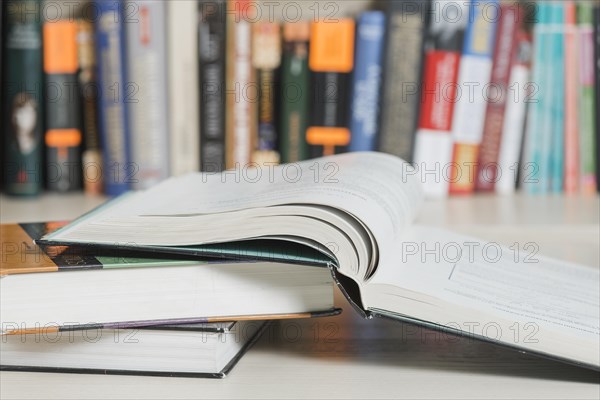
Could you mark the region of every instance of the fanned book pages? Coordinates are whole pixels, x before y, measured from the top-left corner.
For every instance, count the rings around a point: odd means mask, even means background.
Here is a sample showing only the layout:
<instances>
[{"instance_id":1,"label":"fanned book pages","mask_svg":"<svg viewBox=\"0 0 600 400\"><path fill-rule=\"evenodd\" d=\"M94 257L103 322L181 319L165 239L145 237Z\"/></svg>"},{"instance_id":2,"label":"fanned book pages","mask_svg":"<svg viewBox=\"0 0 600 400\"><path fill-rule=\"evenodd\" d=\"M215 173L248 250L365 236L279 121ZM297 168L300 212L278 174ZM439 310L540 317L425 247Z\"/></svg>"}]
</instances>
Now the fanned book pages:
<instances>
[{"instance_id":1,"label":"fanned book pages","mask_svg":"<svg viewBox=\"0 0 600 400\"><path fill-rule=\"evenodd\" d=\"M176 253L195 252L220 253L219 246L228 245L226 257L298 261L298 254L321 253L311 263L329 266L341 287L358 310L368 316L381 315L480 339L540 355L596 369L600 369L599 324L600 275L598 269L536 256L538 262L494 243L488 243L435 228L413 224L422 203L422 193L416 171L407 163L391 155L367 152L338 155L270 168L233 170L222 174L193 174L168 180L148 190L121 197L42 239L45 244L83 244L101 247L129 246L134 248ZM267 247L269 252L250 250Z\"/></svg>"}]
</instances>

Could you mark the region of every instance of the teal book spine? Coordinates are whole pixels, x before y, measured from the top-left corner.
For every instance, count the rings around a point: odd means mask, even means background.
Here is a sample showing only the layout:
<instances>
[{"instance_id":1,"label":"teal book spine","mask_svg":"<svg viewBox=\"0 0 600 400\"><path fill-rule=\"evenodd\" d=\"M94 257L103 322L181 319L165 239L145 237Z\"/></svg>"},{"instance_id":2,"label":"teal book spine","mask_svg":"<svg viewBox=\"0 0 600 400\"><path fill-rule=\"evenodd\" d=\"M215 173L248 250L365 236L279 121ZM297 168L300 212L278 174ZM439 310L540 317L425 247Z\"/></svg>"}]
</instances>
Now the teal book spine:
<instances>
[{"instance_id":1,"label":"teal book spine","mask_svg":"<svg viewBox=\"0 0 600 400\"><path fill-rule=\"evenodd\" d=\"M3 3L5 13L4 58L2 85L2 135L4 156L3 161L3 189L7 194L28 196L40 194L43 184L43 98L42 94L43 86L41 9L41 2L33 0L12 0Z\"/></svg>"},{"instance_id":2,"label":"teal book spine","mask_svg":"<svg viewBox=\"0 0 600 400\"><path fill-rule=\"evenodd\" d=\"M550 19L551 5L541 1L536 4L537 9L533 31L534 48L533 52L532 91L529 95L526 138L521 175L521 185L524 191L531 194L543 193L547 187L547 170L545 160L545 155L549 154L547 137L546 133L548 128L546 124L550 121L545 117L549 96L547 88L547 70L549 50L548 23Z\"/></svg>"},{"instance_id":3,"label":"teal book spine","mask_svg":"<svg viewBox=\"0 0 600 400\"><path fill-rule=\"evenodd\" d=\"M552 59L549 65L552 71L548 75L548 82L552 92L551 103L549 106L550 112L548 117L552 119L550 132L551 136L549 168L549 190L553 193L559 193L563 191L564 185L564 172L565 118L565 64L564 60L565 54L565 38L564 34L565 22L564 3L552 3L552 11L550 28L551 32L552 45L550 46Z\"/></svg>"}]
</instances>

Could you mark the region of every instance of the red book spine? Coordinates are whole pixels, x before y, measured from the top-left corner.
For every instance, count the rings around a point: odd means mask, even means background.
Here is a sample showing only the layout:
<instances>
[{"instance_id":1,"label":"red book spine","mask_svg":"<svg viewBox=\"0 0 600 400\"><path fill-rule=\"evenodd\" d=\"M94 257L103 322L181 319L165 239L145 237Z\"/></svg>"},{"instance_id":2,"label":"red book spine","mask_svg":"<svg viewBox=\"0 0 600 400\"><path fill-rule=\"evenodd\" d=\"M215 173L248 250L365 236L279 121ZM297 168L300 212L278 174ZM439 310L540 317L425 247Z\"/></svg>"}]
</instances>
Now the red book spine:
<instances>
[{"instance_id":1,"label":"red book spine","mask_svg":"<svg viewBox=\"0 0 600 400\"><path fill-rule=\"evenodd\" d=\"M578 100L578 89L579 85L577 35L578 35L576 20L576 5L574 1L568 1L565 5L565 121L564 178L565 192L571 194L579 192L580 168L579 141Z\"/></svg>"},{"instance_id":2,"label":"red book spine","mask_svg":"<svg viewBox=\"0 0 600 400\"><path fill-rule=\"evenodd\" d=\"M499 175L509 171L500 171L498 162L507 102L509 95L510 76L512 65L513 55L517 48L516 43L516 37L519 27L522 22L522 15L520 7L515 4L502 4L496 38L490 87L499 92L498 100L488 102L486 112L482 141L478 156L475 185L477 191L492 192Z\"/></svg>"}]
</instances>

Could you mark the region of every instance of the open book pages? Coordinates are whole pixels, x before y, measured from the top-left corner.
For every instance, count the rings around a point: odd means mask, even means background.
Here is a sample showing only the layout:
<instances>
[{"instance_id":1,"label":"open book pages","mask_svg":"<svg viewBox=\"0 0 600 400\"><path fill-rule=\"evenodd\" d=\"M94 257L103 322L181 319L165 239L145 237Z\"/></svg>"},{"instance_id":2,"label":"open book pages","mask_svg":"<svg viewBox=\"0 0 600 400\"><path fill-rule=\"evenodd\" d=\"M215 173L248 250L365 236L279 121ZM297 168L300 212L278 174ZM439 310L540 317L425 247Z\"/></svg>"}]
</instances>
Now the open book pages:
<instances>
[{"instance_id":1,"label":"open book pages","mask_svg":"<svg viewBox=\"0 0 600 400\"><path fill-rule=\"evenodd\" d=\"M416 172L409 164L393 156L377 153L350 153L289 165L254 168L240 168L220 174L193 174L168 180L151 189L117 199L43 239L49 243L80 243L170 248L247 240L279 242L282 255L289 246L304 245L327 256L338 273L351 279L340 282L353 302L363 310L460 333L596 368L600 367L600 276L598 269L537 257L534 261L526 253L518 254L507 248L433 228L413 224L423 200L420 181Z\"/></svg>"}]
</instances>

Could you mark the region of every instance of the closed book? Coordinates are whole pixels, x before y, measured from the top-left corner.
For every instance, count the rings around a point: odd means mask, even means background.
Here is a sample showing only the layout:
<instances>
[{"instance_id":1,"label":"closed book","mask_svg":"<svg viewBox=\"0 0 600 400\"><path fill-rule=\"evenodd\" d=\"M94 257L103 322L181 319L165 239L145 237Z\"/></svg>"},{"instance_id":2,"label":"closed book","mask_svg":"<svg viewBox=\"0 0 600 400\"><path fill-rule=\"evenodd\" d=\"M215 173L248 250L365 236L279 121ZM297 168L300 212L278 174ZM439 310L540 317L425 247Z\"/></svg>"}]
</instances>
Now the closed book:
<instances>
[{"instance_id":1,"label":"closed book","mask_svg":"<svg viewBox=\"0 0 600 400\"><path fill-rule=\"evenodd\" d=\"M129 113L130 160L136 171L132 184L132 189L141 190L147 188L169 177L168 97L167 78L166 24L165 17L166 6L164 2L149 0L126 0L126 8L138 10L134 20L125 22L127 43L126 60L128 82L124 93Z\"/></svg>"},{"instance_id":2,"label":"closed book","mask_svg":"<svg viewBox=\"0 0 600 400\"><path fill-rule=\"evenodd\" d=\"M252 162L261 165L277 164L281 161L278 149L278 136L276 118L276 113L277 77L278 69L281 64L281 28L279 22L259 21L252 24L252 65L255 70L258 86L258 135L256 145L252 155Z\"/></svg>"},{"instance_id":3,"label":"closed book","mask_svg":"<svg viewBox=\"0 0 600 400\"><path fill-rule=\"evenodd\" d=\"M365 12L359 17L356 35L356 45L354 70L351 87L352 99L350 114L350 123L351 141L349 147L349 151L376 151L379 132L379 119L381 86L383 65L382 67L385 32L385 14L380 11Z\"/></svg>"},{"instance_id":4,"label":"closed book","mask_svg":"<svg viewBox=\"0 0 600 400\"><path fill-rule=\"evenodd\" d=\"M596 192L596 176L595 119L594 115L595 111L595 92L594 49L593 6L592 2L582 1L577 3L577 19L580 43L579 52L579 118L580 140L581 174L581 189L583 193L591 193Z\"/></svg>"},{"instance_id":5,"label":"closed book","mask_svg":"<svg viewBox=\"0 0 600 400\"><path fill-rule=\"evenodd\" d=\"M507 102L514 101L510 91L516 89L510 87L511 70L513 65L514 53L517 46L517 34L523 21L523 16L518 5L512 4L502 4L500 10L501 14L498 21L496 39L494 48L493 63L490 84L490 91L489 96L495 96L487 102L485 119L481 144L476 168L475 187L476 191L493 191L500 174L511 173L500 168L499 159Z\"/></svg>"},{"instance_id":6,"label":"closed book","mask_svg":"<svg viewBox=\"0 0 600 400\"><path fill-rule=\"evenodd\" d=\"M265 328L265 321L238 321L219 323L194 323L171 325L160 325L137 328L130 327L114 328L91 327L81 331L47 331L40 334L14 334L4 337L0 345L1 360L0 370L9 371L18 371L113 375L159 376L205 378L225 378L245 352L258 339Z\"/></svg>"},{"instance_id":7,"label":"closed book","mask_svg":"<svg viewBox=\"0 0 600 400\"><path fill-rule=\"evenodd\" d=\"M166 3L167 10L168 92L169 154L170 174L176 176L200 170L200 114L199 85L198 28L198 1L171 1Z\"/></svg>"},{"instance_id":8,"label":"closed book","mask_svg":"<svg viewBox=\"0 0 600 400\"><path fill-rule=\"evenodd\" d=\"M289 163L302 161L308 158L308 144L306 140L306 131L308 126L310 90L310 75L308 63L308 56L310 32L310 24L304 20L297 22L286 22L283 27L283 49L281 73L281 85L280 150L283 163Z\"/></svg>"},{"instance_id":9,"label":"closed book","mask_svg":"<svg viewBox=\"0 0 600 400\"><path fill-rule=\"evenodd\" d=\"M93 22L82 18L77 20L78 27L77 38L77 46L79 65L78 79L81 103L81 115L83 134L82 168L84 191L88 194L101 194L103 189L103 180L102 153L100 143L98 122L98 104L99 98L96 54L95 49L95 39Z\"/></svg>"},{"instance_id":10,"label":"closed book","mask_svg":"<svg viewBox=\"0 0 600 400\"><path fill-rule=\"evenodd\" d=\"M99 13L96 23L96 40L98 71L99 102L98 106L99 116L100 137L103 150L103 175L105 193L110 196L120 195L130 189L130 184L136 179L137 167L129 161L129 145L127 105L126 99L132 98L134 86L128 85L126 80L125 57L125 36L122 9L124 3L120 0L115 2L95 1Z\"/></svg>"},{"instance_id":11,"label":"closed book","mask_svg":"<svg viewBox=\"0 0 600 400\"><path fill-rule=\"evenodd\" d=\"M225 91L226 95L226 167L230 169L245 168L252 162L252 154L256 145L258 128L257 113L258 90L255 73L252 64L252 23L247 19L253 0L228 0L228 9L226 23L227 31L226 35L227 45L226 66L227 70Z\"/></svg>"},{"instance_id":12,"label":"closed book","mask_svg":"<svg viewBox=\"0 0 600 400\"><path fill-rule=\"evenodd\" d=\"M551 118L550 128L551 136L549 168L549 191L553 193L562 193L564 185L564 159L565 137L565 55L564 47L565 43L564 33L565 23L564 4L561 2L553 3L551 22L552 48L550 65L552 69L549 74L552 78L550 97L551 104L549 108L550 110L548 114Z\"/></svg>"},{"instance_id":13,"label":"closed book","mask_svg":"<svg viewBox=\"0 0 600 400\"><path fill-rule=\"evenodd\" d=\"M565 126L564 159L564 189L567 194L579 193L580 174L578 102L579 73L578 68L579 64L578 59L578 32L576 22L576 2L572 0L565 2L565 30L564 34L565 44L565 56L564 60L565 66L565 93L564 104Z\"/></svg>"},{"instance_id":14,"label":"closed book","mask_svg":"<svg viewBox=\"0 0 600 400\"><path fill-rule=\"evenodd\" d=\"M532 37L530 32L521 24L516 39L516 47L512 62L511 74L509 80L509 85L511 97L507 102L502 131L498 164L498 168L501 173L497 175L495 186L496 193L508 195L516 191L518 174L522 169L519 163L522 151L523 141L526 125L526 119L528 106L533 106L532 101L535 85L531 80Z\"/></svg>"},{"instance_id":15,"label":"closed book","mask_svg":"<svg viewBox=\"0 0 600 400\"><path fill-rule=\"evenodd\" d=\"M208 1L203 0L198 3L198 42L200 109L200 122L201 170L209 172L219 172L225 169L226 148L225 137L225 128L226 108L225 104L226 40L226 0ZM192 87L187 90L194 90Z\"/></svg>"},{"instance_id":16,"label":"closed book","mask_svg":"<svg viewBox=\"0 0 600 400\"><path fill-rule=\"evenodd\" d=\"M2 92L3 100L2 126L3 132L2 138L4 155L3 163L3 190L12 195L35 195L41 192L43 185L43 117L44 99L42 95L43 81L43 66L41 12L41 5L40 1L20 0L3 2L5 17L4 53L3 78Z\"/></svg>"},{"instance_id":17,"label":"closed book","mask_svg":"<svg viewBox=\"0 0 600 400\"><path fill-rule=\"evenodd\" d=\"M469 20L469 10L468 3L459 3L443 0L437 0L432 3L432 15L426 38L424 68L421 91L422 95L420 106L419 127L416 137L415 152L413 161L424 185L425 195L429 197L446 197L448 193L452 155L452 131L454 110L457 99L458 74L466 27ZM444 16L453 9L452 19Z\"/></svg>"},{"instance_id":18,"label":"closed book","mask_svg":"<svg viewBox=\"0 0 600 400\"><path fill-rule=\"evenodd\" d=\"M424 47L430 16L431 0L417 2L405 0L394 0L385 2L386 6L385 11L387 16L381 108L380 125L380 134L378 150L395 155L409 162L413 161L416 131L418 127L421 93L421 84L423 68Z\"/></svg>"},{"instance_id":19,"label":"closed book","mask_svg":"<svg viewBox=\"0 0 600 400\"><path fill-rule=\"evenodd\" d=\"M547 191L548 185L548 176L549 133L547 125L549 120L546 116L549 107L548 84L547 67L550 57L549 47L550 43L550 32L551 4L544 2L538 2L537 6L535 23L533 29L534 52L532 58L532 75L531 80L536 84L536 89L528 108L526 135L523 153L523 162L521 166L520 176L521 186L526 193L543 193Z\"/></svg>"},{"instance_id":20,"label":"closed book","mask_svg":"<svg viewBox=\"0 0 600 400\"><path fill-rule=\"evenodd\" d=\"M63 192L81 189L81 179L82 168L81 163L81 152L82 136L80 118L80 101L77 78L78 67L77 24L74 20L46 21L43 26L45 89L46 120L45 131L46 157L46 181L48 190Z\"/></svg>"},{"instance_id":21,"label":"closed book","mask_svg":"<svg viewBox=\"0 0 600 400\"><path fill-rule=\"evenodd\" d=\"M332 154L345 151L350 142L351 134L348 123L350 75L353 69L354 59L355 21L350 19L340 19L336 21L316 21L311 23L311 38L309 56L309 67L311 71L311 100L312 104L309 127L306 134L307 141L311 147L310 152L312 157Z\"/></svg>"},{"instance_id":22,"label":"closed book","mask_svg":"<svg viewBox=\"0 0 600 400\"><path fill-rule=\"evenodd\" d=\"M450 175L449 190L451 194L473 194L475 187L475 180L479 150L483 133L487 105L490 100L490 96L499 96L490 87L496 28L499 15L489 16L485 13L490 9L499 9L498 0L481 1L473 1L469 3L469 17L460 64L458 83L461 92L455 105L452 129L453 145L453 154Z\"/></svg>"},{"instance_id":23,"label":"closed book","mask_svg":"<svg viewBox=\"0 0 600 400\"><path fill-rule=\"evenodd\" d=\"M594 7L594 21L595 43L595 58L596 62L595 75L596 95L595 99L596 107L596 117L595 121L596 127L596 168L597 188L600 192L600 4L596 4Z\"/></svg>"}]
</instances>

